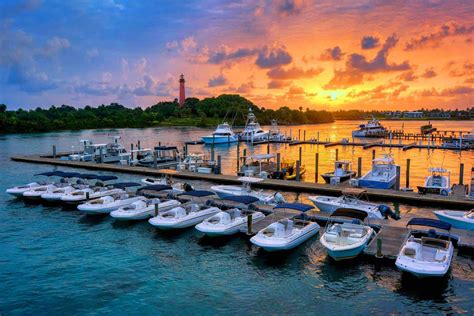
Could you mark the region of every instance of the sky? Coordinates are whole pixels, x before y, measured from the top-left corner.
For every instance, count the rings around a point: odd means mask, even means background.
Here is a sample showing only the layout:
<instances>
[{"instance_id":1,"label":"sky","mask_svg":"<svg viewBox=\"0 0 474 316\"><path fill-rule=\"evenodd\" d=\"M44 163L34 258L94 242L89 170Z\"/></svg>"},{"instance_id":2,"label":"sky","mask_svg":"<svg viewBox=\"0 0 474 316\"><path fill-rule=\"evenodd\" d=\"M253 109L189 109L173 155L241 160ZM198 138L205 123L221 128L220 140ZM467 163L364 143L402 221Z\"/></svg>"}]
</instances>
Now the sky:
<instances>
[{"instance_id":1,"label":"sky","mask_svg":"<svg viewBox=\"0 0 474 316\"><path fill-rule=\"evenodd\" d=\"M330 110L351 109L405 110L425 108L463 109L474 106L474 1L442 0L386 1L352 0L322 1L289 0L197 1L53 0L33 0L15 1L0 1L0 103L7 104L9 109L43 107L65 104L79 107L117 102L132 107L153 105L160 101L172 100L178 96L178 80L181 73L186 77L186 97L210 97L222 94L240 94L261 107L276 108L283 106Z\"/></svg>"}]
</instances>

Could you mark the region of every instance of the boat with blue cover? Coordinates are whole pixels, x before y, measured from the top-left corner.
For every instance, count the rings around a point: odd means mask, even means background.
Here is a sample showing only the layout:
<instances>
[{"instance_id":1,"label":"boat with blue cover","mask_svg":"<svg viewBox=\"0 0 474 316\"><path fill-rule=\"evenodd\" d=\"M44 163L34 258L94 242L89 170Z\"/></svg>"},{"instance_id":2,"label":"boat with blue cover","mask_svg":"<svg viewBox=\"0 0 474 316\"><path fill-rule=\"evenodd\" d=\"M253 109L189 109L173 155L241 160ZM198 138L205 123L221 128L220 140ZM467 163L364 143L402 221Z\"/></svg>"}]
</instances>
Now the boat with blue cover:
<instances>
[{"instance_id":1,"label":"boat with blue cover","mask_svg":"<svg viewBox=\"0 0 474 316\"><path fill-rule=\"evenodd\" d=\"M394 187L396 182L396 171L397 165L395 165L394 160L390 155L384 155L383 157L374 159L372 163L372 169L366 174L358 180L358 187L381 189L390 189Z\"/></svg>"}]
</instances>

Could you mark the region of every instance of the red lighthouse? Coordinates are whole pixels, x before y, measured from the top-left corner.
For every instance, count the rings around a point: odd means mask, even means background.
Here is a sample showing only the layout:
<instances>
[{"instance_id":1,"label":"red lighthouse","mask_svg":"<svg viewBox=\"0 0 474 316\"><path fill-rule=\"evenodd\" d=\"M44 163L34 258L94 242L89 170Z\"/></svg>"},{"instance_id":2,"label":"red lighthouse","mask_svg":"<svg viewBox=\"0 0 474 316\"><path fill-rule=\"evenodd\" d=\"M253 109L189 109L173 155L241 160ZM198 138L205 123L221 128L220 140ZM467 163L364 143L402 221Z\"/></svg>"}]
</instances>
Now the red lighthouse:
<instances>
[{"instance_id":1,"label":"red lighthouse","mask_svg":"<svg viewBox=\"0 0 474 316\"><path fill-rule=\"evenodd\" d=\"M180 106L183 106L185 102L185 82L184 75L182 74L180 75L179 84L179 102Z\"/></svg>"}]
</instances>

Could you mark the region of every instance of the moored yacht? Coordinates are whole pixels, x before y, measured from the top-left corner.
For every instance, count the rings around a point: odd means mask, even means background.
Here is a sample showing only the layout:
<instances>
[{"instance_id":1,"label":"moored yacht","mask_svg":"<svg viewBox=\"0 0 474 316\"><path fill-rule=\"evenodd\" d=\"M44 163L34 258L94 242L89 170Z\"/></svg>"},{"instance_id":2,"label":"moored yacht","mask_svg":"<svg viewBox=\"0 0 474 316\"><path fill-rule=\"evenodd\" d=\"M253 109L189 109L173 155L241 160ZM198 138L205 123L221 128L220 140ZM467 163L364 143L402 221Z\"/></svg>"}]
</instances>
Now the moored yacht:
<instances>
[{"instance_id":1,"label":"moored yacht","mask_svg":"<svg viewBox=\"0 0 474 316\"><path fill-rule=\"evenodd\" d=\"M430 168L429 171L432 174L426 178L423 186L418 186L419 193L424 194L429 193L442 195L447 196L451 191L450 177L450 173L447 169L441 168Z\"/></svg>"},{"instance_id":2,"label":"moored yacht","mask_svg":"<svg viewBox=\"0 0 474 316\"><path fill-rule=\"evenodd\" d=\"M367 124L363 124L359 125L359 129L352 132L352 136L355 137L384 137L388 132L386 128L382 126L380 122L376 119L373 117Z\"/></svg>"},{"instance_id":3,"label":"moored yacht","mask_svg":"<svg viewBox=\"0 0 474 316\"><path fill-rule=\"evenodd\" d=\"M395 165L393 158L389 155L384 155L383 157L374 159L372 163L372 169L358 180L358 187L381 189L390 189L394 187L396 182L396 171L397 165Z\"/></svg>"},{"instance_id":4,"label":"moored yacht","mask_svg":"<svg viewBox=\"0 0 474 316\"><path fill-rule=\"evenodd\" d=\"M450 233L451 224L428 218L413 218L407 223L407 227L415 225L436 228L447 231L448 233L444 233L438 232L434 229L424 230L410 230L408 237L404 243L397 257L395 264L401 271L407 272L419 278L432 277L443 277L448 271L450 267L454 249Z\"/></svg>"},{"instance_id":5,"label":"moored yacht","mask_svg":"<svg viewBox=\"0 0 474 316\"><path fill-rule=\"evenodd\" d=\"M351 171L351 162L346 160L340 160L335 162L334 171L322 174L322 178L324 179L326 183L331 184L338 184L346 181L350 179L355 176L355 171Z\"/></svg>"},{"instance_id":6,"label":"moored yacht","mask_svg":"<svg viewBox=\"0 0 474 316\"><path fill-rule=\"evenodd\" d=\"M234 133L230 125L226 122L223 123L218 125L215 131L210 135L202 137L202 139L205 143L206 144L217 144L228 143L237 142L238 140L238 135Z\"/></svg>"},{"instance_id":7,"label":"moored yacht","mask_svg":"<svg viewBox=\"0 0 474 316\"><path fill-rule=\"evenodd\" d=\"M269 136L269 132L262 129L257 121L256 117L251 108L249 108L249 112L247 118L246 125L244 129L240 135L240 139L244 141L258 141L267 140Z\"/></svg>"},{"instance_id":8,"label":"moored yacht","mask_svg":"<svg viewBox=\"0 0 474 316\"><path fill-rule=\"evenodd\" d=\"M292 218L285 218L273 223L261 230L249 240L255 245L269 252L289 250L294 248L301 244L319 232L320 226L315 222L307 220L306 216L302 216L302 219L294 217ZM310 205L299 203L286 203L275 206L274 210L281 209L287 209L303 213L313 209L314 207Z\"/></svg>"}]
</instances>

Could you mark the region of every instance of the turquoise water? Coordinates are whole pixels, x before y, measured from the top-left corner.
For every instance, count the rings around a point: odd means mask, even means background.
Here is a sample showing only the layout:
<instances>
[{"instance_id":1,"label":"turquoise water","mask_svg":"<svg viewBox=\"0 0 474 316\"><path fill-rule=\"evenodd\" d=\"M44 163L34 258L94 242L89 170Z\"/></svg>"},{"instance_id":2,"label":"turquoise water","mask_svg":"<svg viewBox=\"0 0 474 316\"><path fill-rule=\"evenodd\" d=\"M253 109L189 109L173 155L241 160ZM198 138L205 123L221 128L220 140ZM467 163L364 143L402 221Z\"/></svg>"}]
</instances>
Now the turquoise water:
<instances>
[{"instance_id":1,"label":"turquoise water","mask_svg":"<svg viewBox=\"0 0 474 316\"><path fill-rule=\"evenodd\" d=\"M192 229L176 233L161 233L145 222L135 223L116 223L108 217L94 218L83 216L76 210L52 205L31 204L4 194L6 188L33 180L33 173L50 170L49 166L10 162L8 157L14 154L47 152L53 143L64 149L83 136L105 137L111 131L87 131L24 135L0 135L0 250L0 314L153 314L313 314L421 313L434 314L457 313L474 314L474 292L473 257L457 255L448 278L436 281L418 281L399 273L390 262L386 263L364 258L339 264L329 260L315 237L294 251L284 254L267 254L252 246L244 236L215 240L204 238ZM158 131L170 141L194 138L194 130L173 129ZM428 210L401 204L401 212L420 214ZM306 197L286 194L287 198L306 201ZM132 175L118 175L125 180L140 180ZM195 186L207 187L209 183L194 183ZM133 130L141 135L154 132Z\"/></svg>"}]
</instances>

